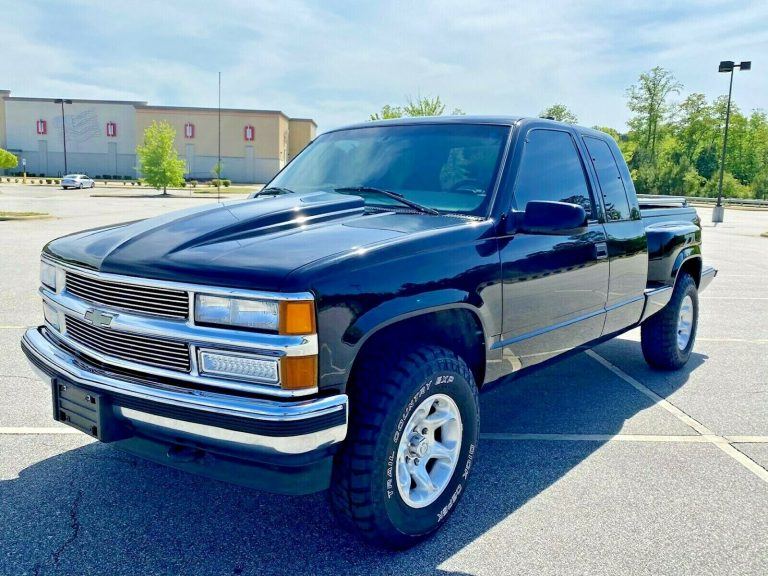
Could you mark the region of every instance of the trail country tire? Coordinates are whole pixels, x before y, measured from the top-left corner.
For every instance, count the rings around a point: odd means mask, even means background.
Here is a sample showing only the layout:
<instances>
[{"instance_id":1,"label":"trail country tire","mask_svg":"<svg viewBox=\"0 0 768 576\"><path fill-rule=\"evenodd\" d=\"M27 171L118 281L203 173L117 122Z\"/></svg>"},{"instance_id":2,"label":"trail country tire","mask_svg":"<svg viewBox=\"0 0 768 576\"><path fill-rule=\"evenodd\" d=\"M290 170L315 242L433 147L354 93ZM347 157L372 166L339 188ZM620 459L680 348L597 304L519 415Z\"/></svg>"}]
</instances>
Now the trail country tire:
<instances>
[{"instance_id":1,"label":"trail country tire","mask_svg":"<svg viewBox=\"0 0 768 576\"><path fill-rule=\"evenodd\" d=\"M330 491L331 504L342 523L377 545L394 549L407 548L423 540L439 528L455 508L466 487L477 448L479 431L479 407L477 386L465 361L448 349L436 346L423 346L393 359L386 355L368 360L358 369L350 388L350 423L347 439L335 459Z\"/></svg>"},{"instance_id":2,"label":"trail country tire","mask_svg":"<svg viewBox=\"0 0 768 576\"><path fill-rule=\"evenodd\" d=\"M684 274L678 279L669 303L660 311L644 322L641 327L641 344L644 357L649 366L662 370L677 370L684 366L690 357L694 344L697 330L699 308L697 287L693 278L688 274Z\"/></svg>"}]
</instances>

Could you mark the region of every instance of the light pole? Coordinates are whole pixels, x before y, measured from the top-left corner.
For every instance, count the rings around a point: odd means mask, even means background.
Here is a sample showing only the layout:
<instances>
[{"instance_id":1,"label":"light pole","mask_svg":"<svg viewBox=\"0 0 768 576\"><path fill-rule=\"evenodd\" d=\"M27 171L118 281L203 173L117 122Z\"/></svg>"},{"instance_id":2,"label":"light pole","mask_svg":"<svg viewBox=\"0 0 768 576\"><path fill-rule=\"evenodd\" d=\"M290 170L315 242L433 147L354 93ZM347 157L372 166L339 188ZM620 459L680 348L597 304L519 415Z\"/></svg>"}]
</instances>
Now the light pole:
<instances>
[{"instance_id":1,"label":"light pole","mask_svg":"<svg viewBox=\"0 0 768 576\"><path fill-rule=\"evenodd\" d=\"M722 223L724 216L724 208L722 205L722 191L728 136L733 78L734 69L738 68L743 71L751 70L751 61L743 61L737 64L732 61L721 61L719 65L718 72L723 73L730 72L730 79L723 144L720 167L717 203L714 209L712 219L713 223Z\"/></svg>"},{"instance_id":2,"label":"light pole","mask_svg":"<svg viewBox=\"0 0 768 576\"><path fill-rule=\"evenodd\" d=\"M61 104L61 113L62 123L63 139L64 161L64 175L68 174L67 161L66 138L65 118L64 113L64 104L72 104L72 100L66 99L57 99L53 102Z\"/></svg>"}]
</instances>

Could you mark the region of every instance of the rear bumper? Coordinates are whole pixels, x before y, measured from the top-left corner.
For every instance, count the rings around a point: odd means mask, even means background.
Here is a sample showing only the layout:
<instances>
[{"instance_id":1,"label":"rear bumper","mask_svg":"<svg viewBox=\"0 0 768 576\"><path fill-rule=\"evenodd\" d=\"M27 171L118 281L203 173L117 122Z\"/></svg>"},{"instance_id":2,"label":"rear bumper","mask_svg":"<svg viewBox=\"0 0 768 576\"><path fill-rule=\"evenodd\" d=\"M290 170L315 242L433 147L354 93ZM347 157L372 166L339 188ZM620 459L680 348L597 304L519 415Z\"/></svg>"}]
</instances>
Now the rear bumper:
<instances>
[{"instance_id":1,"label":"rear bumper","mask_svg":"<svg viewBox=\"0 0 768 576\"><path fill-rule=\"evenodd\" d=\"M718 270L711 266L705 266L702 270L698 288L699 292L703 291L710 284L713 279L717 276Z\"/></svg>"},{"instance_id":2,"label":"rear bumper","mask_svg":"<svg viewBox=\"0 0 768 576\"><path fill-rule=\"evenodd\" d=\"M327 488L330 460L336 445L345 438L347 429L347 395L339 395L309 400L279 401L205 392L146 381L130 376L108 372L91 364L48 334L45 328L29 329L23 337L21 345L31 364L42 380L52 386L63 382L97 393L108 408L103 411L112 428L119 429L114 441L120 447L152 460L216 478L283 493L308 493Z\"/></svg>"}]
</instances>

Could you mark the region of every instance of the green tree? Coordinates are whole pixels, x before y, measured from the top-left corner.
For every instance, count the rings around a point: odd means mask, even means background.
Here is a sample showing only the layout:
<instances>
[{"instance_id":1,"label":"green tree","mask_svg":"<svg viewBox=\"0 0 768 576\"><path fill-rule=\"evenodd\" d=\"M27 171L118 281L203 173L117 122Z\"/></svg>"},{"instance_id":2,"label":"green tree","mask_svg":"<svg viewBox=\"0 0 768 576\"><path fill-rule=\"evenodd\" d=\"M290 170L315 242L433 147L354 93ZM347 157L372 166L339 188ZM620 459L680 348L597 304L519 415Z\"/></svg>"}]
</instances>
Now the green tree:
<instances>
[{"instance_id":1,"label":"green tree","mask_svg":"<svg viewBox=\"0 0 768 576\"><path fill-rule=\"evenodd\" d=\"M677 112L677 116L672 128L675 138L679 141L681 153L689 163L696 163L703 153L711 151L718 139L718 124L714 108L708 104L704 95L699 93L693 93L680 103Z\"/></svg>"},{"instance_id":2,"label":"green tree","mask_svg":"<svg viewBox=\"0 0 768 576\"><path fill-rule=\"evenodd\" d=\"M640 145L636 151L637 165L646 162L655 163L657 144L659 140L661 126L669 117L674 107L667 100L671 93L679 93L683 86L675 78L671 72L661 67L657 66L649 71L641 74L637 82L627 90L628 108L635 114L629 122L630 129L640 135Z\"/></svg>"},{"instance_id":3,"label":"green tree","mask_svg":"<svg viewBox=\"0 0 768 576\"><path fill-rule=\"evenodd\" d=\"M541 111L538 117L545 118L550 118L554 120L571 124L578 124L578 117L564 104L556 103Z\"/></svg>"},{"instance_id":4,"label":"green tree","mask_svg":"<svg viewBox=\"0 0 768 576\"><path fill-rule=\"evenodd\" d=\"M167 186L179 186L184 182L185 162L178 157L174 142L176 133L172 126L164 121L159 122L153 121L151 125L145 130L143 143L137 146L136 150L139 163L139 168L145 181L158 190L162 188L163 195L167 195Z\"/></svg>"},{"instance_id":5,"label":"green tree","mask_svg":"<svg viewBox=\"0 0 768 576\"><path fill-rule=\"evenodd\" d=\"M400 118L403 116L403 111L401 107L393 107L389 105L384 105L380 112L369 115L371 121L391 119Z\"/></svg>"},{"instance_id":6,"label":"green tree","mask_svg":"<svg viewBox=\"0 0 768 576\"><path fill-rule=\"evenodd\" d=\"M446 106L439 96L432 97L426 96L425 97L419 96L415 100L409 97L405 106L396 106L386 105L382 107L381 111L370 115L370 120L380 120L407 117L438 116L445 114ZM458 108L454 108L450 115L464 115L464 112Z\"/></svg>"},{"instance_id":7,"label":"green tree","mask_svg":"<svg viewBox=\"0 0 768 576\"><path fill-rule=\"evenodd\" d=\"M18 164L18 158L13 154L1 148L0 149L0 170L9 169L15 168Z\"/></svg>"}]
</instances>

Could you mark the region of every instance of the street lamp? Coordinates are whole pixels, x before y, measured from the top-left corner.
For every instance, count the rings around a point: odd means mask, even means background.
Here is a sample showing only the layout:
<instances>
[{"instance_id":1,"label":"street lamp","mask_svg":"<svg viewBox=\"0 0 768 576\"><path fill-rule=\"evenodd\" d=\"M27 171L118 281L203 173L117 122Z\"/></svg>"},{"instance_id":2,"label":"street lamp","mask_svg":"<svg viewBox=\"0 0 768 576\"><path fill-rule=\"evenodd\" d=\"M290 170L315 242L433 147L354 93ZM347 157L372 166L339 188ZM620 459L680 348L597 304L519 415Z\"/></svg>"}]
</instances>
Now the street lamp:
<instances>
[{"instance_id":1,"label":"street lamp","mask_svg":"<svg viewBox=\"0 0 768 576\"><path fill-rule=\"evenodd\" d=\"M57 99L53 102L61 104L61 113L62 123L63 139L64 161L64 175L68 174L67 161L66 138L65 118L64 113L64 104L72 104L72 100L66 99Z\"/></svg>"},{"instance_id":2,"label":"street lamp","mask_svg":"<svg viewBox=\"0 0 768 576\"><path fill-rule=\"evenodd\" d=\"M751 69L751 61L743 61L737 64L732 61L721 61L717 72L724 73L730 72L730 78L726 118L725 129L720 167L717 203L714 209L712 219L713 223L722 223L724 216L724 208L722 205L722 192L725 162L726 154L730 114L734 68L738 68L743 71L747 71Z\"/></svg>"}]
</instances>

